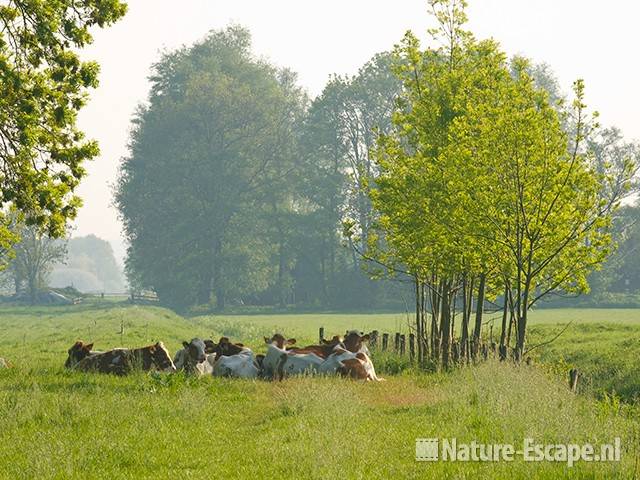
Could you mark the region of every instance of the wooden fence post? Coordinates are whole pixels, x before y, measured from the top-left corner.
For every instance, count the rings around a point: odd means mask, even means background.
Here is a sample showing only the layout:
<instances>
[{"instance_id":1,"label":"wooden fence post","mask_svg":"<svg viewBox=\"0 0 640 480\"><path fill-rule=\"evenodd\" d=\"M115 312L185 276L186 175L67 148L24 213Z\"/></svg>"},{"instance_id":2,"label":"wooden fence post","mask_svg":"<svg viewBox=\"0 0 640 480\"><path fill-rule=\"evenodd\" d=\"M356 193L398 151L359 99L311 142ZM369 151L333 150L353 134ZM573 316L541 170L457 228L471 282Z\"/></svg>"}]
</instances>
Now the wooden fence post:
<instances>
[{"instance_id":1,"label":"wooden fence post","mask_svg":"<svg viewBox=\"0 0 640 480\"><path fill-rule=\"evenodd\" d=\"M324 339L324 327L319 327L319 342L321 345Z\"/></svg>"},{"instance_id":2,"label":"wooden fence post","mask_svg":"<svg viewBox=\"0 0 640 480\"><path fill-rule=\"evenodd\" d=\"M460 350L459 343L456 341L452 343L452 358L454 362L454 363L458 363L460 359Z\"/></svg>"},{"instance_id":3,"label":"wooden fence post","mask_svg":"<svg viewBox=\"0 0 640 480\"><path fill-rule=\"evenodd\" d=\"M389 335L388 333L383 333L382 342L382 351L386 351L388 347L388 343Z\"/></svg>"},{"instance_id":4,"label":"wooden fence post","mask_svg":"<svg viewBox=\"0 0 640 480\"><path fill-rule=\"evenodd\" d=\"M406 355L405 354L406 337L403 333L400 337L400 355L402 356Z\"/></svg>"},{"instance_id":5,"label":"wooden fence post","mask_svg":"<svg viewBox=\"0 0 640 480\"><path fill-rule=\"evenodd\" d=\"M400 333L398 332L395 333L394 345L395 351L398 352L400 347Z\"/></svg>"},{"instance_id":6,"label":"wooden fence post","mask_svg":"<svg viewBox=\"0 0 640 480\"><path fill-rule=\"evenodd\" d=\"M578 370L576 369L571 369L569 372L569 385L570 389L573 393L577 391L577 387L578 381L580 374Z\"/></svg>"},{"instance_id":7,"label":"wooden fence post","mask_svg":"<svg viewBox=\"0 0 640 480\"><path fill-rule=\"evenodd\" d=\"M409 347L410 361L413 363L415 359L415 334L411 333L409 335Z\"/></svg>"},{"instance_id":8,"label":"wooden fence post","mask_svg":"<svg viewBox=\"0 0 640 480\"><path fill-rule=\"evenodd\" d=\"M376 349L377 348L378 338L378 334L379 334L378 330L374 330L370 333L369 344L372 349Z\"/></svg>"}]
</instances>

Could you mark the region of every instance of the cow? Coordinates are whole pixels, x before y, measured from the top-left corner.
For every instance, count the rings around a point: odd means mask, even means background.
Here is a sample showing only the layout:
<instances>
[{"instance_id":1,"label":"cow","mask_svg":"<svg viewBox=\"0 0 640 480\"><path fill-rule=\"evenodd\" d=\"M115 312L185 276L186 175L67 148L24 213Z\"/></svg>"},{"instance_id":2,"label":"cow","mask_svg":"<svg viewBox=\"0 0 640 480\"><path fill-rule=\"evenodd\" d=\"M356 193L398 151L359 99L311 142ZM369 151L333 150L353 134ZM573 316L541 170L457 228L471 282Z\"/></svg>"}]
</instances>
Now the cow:
<instances>
[{"instance_id":1,"label":"cow","mask_svg":"<svg viewBox=\"0 0 640 480\"><path fill-rule=\"evenodd\" d=\"M281 380L286 375L291 375L307 373L314 374L325 359L312 350L300 349L294 349L286 350L285 346L295 344L296 339L285 339L285 337L277 333L270 339L265 336L265 342L267 345L267 353L264 358L263 363L263 377L268 378L277 379Z\"/></svg>"},{"instance_id":2,"label":"cow","mask_svg":"<svg viewBox=\"0 0 640 480\"><path fill-rule=\"evenodd\" d=\"M259 373L258 363L253 352L242 344L237 344L231 343L227 337L222 337L216 345L215 343L214 353L216 357L212 372L213 376L220 376L244 378L256 378Z\"/></svg>"},{"instance_id":3,"label":"cow","mask_svg":"<svg viewBox=\"0 0 640 480\"><path fill-rule=\"evenodd\" d=\"M318 372L325 375L338 374L346 377L368 381L379 381L384 380L377 376L367 348L365 342L369 340L369 335L366 335L356 330L347 331L342 344L336 345L333 350L332 354L328 356L319 368Z\"/></svg>"},{"instance_id":4,"label":"cow","mask_svg":"<svg viewBox=\"0 0 640 480\"><path fill-rule=\"evenodd\" d=\"M344 347L341 337L336 335L331 340L321 339L321 345L309 345L301 348L295 347L289 347L288 351L300 354L307 353L313 353L320 357L324 359L328 358L333 352L337 347Z\"/></svg>"},{"instance_id":5,"label":"cow","mask_svg":"<svg viewBox=\"0 0 640 480\"><path fill-rule=\"evenodd\" d=\"M124 375L129 373L133 370L139 368L145 371L156 369L162 371L175 372L176 368L167 350L161 341L155 344L136 349L131 349L119 348L87 356L77 363L73 368L82 371L93 371L101 373L112 373L118 375Z\"/></svg>"},{"instance_id":6,"label":"cow","mask_svg":"<svg viewBox=\"0 0 640 480\"><path fill-rule=\"evenodd\" d=\"M377 377L372 361L366 353L362 352L356 353L354 358L347 358L342 360L342 364L337 370L338 373L344 377L347 377L359 380L370 381L383 381L384 379Z\"/></svg>"},{"instance_id":7,"label":"cow","mask_svg":"<svg viewBox=\"0 0 640 480\"><path fill-rule=\"evenodd\" d=\"M370 352L364 342L368 342L370 337L369 334L365 334L357 330L351 330L346 332L343 343L345 350L355 353L362 352L370 356Z\"/></svg>"},{"instance_id":8,"label":"cow","mask_svg":"<svg viewBox=\"0 0 640 480\"><path fill-rule=\"evenodd\" d=\"M174 364L177 370L183 370L188 374L206 373L206 369L204 363L207 359L206 346L205 342L199 338L194 338L189 342L183 341L183 348L177 351L174 358ZM212 355L215 359L215 354Z\"/></svg>"},{"instance_id":9,"label":"cow","mask_svg":"<svg viewBox=\"0 0 640 480\"><path fill-rule=\"evenodd\" d=\"M68 357L65 363L65 368L71 368L73 367L82 360L87 357L98 354L104 352L94 351L92 350L94 343L85 343L79 340L68 350Z\"/></svg>"}]
</instances>

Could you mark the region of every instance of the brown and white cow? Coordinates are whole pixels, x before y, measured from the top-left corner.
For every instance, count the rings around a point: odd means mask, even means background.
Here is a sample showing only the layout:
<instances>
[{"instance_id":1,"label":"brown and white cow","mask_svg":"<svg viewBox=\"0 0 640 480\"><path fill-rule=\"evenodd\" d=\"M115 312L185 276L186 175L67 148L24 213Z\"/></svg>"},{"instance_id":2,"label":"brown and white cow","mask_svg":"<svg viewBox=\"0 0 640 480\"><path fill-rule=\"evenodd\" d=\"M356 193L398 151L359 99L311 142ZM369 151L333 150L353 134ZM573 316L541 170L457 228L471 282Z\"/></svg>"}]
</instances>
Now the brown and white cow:
<instances>
[{"instance_id":1,"label":"brown and white cow","mask_svg":"<svg viewBox=\"0 0 640 480\"><path fill-rule=\"evenodd\" d=\"M194 338L189 342L183 341L183 348L176 352L173 362L177 370L183 370L188 374L197 374L206 373L207 369L205 363L207 359L206 346L205 342L199 338ZM211 355L215 358L215 354Z\"/></svg>"},{"instance_id":2,"label":"brown and white cow","mask_svg":"<svg viewBox=\"0 0 640 480\"><path fill-rule=\"evenodd\" d=\"M335 374L339 374L346 377L368 381L379 381L384 380L377 376L373 363L370 358L368 349L365 343L369 340L369 335L366 335L356 330L352 330L346 332L343 342L335 347L332 354L328 357L319 368L319 372L326 375Z\"/></svg>"},{"instance_id":3,"label":"brown and white cow","mask_svg":"<svg viewBox=\"0 0 640 480\"><path fill-rule=\"evenodd\" d=\"M212 374L215 376L219 376L245 378L257 378L259 371L258 362L252 350L239 343L231 343L228 337L222 337L217 344L213 344L214 346L215 361Z\"/></svg>"},{"instance_id":4,"label":"brown and white cow","mask_svg":"<svg viewBox=\"0 0 640 480\"><path fill-rule=\"evenodd\" d=\"M124 375L138 368L145 371L156 369L162 371L176 372L176 369L169 353L161 341L155 344L135 349L131 349L119 348L87 356L74 365L72 368L82 371L93 371L101 373L112 373L118 375Z\"/></svg>"},{"instance_id":5,"label":"brown and white cow","mask_svg":"<svg viewBox=\"0 0 640 480\"><path fill-rule=\"evenodd\" d=\"M369 355L370 353L366 345L370 338L369 334L365 334L357 330L351 330L346 332L343 342L344 348L348 351L355 353L362 352Z\"/></svg>"},{"instance_id":6,"label":"brown and white cow","mask_svg":"<svg viewBox=\"0 0 640 480\"><path fill-rule=\"evenodd\" d=\"M324 360L314 348L291 349L285 350L286 346L295 344L296 339L287 339L282 335L277 333L270 339L265 336L265 342L267 345L267 353L264 358L263 363L263 377L280 380L286 376L300 374L312 374L317 372L318 367L322 364Z\"/></svg>"},{"instance_id":7,"label":"brown and white cow","mask_svg":"<svg viewBox=\"0 0 640 480\"><path fill-rule=\"evenodd\" d=\"M85 358L89 356L95 355L104 352L92 350L94 343L85 343L79 340L68 350L68 357L65 363L65 368L71 368Z\"/></svg>"}]
</instances>

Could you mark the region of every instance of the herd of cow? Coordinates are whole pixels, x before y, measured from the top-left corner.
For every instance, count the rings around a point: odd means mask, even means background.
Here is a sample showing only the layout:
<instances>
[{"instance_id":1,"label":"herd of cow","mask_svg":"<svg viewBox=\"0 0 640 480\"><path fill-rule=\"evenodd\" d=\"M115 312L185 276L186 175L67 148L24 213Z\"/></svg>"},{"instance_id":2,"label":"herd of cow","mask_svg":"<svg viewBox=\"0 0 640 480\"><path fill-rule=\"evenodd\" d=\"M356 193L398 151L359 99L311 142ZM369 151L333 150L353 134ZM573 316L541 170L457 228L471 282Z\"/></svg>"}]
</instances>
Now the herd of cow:
<instances>
[{"instance_id":1,"label":"herd of cow","mask_svg":"<svg viewBox=\"0 0 640 480\"><path fill-rule=\"evenodd\" d=\"M231 343L227 337L221 337L218 343L198 338L183 342L183 348L177 352L173 360L162 342L138 349L118 348L106 351L93 351L93 345L78 341L69 349L65 367L81 371L109 373L124 375L135 369L175 372L181 370L188 374L249 378L261 378L279 380L291 375L305 374L336 375L367 381L379 381L366 344L370 336L352 329L343 337L335 336L330 340L323 340L317 345L310 345L300 348L295 346L296 340L287 338L277 333L270 338L266 337L267 354L257 354L241 343Z\"/></svg>"}]
</instances>

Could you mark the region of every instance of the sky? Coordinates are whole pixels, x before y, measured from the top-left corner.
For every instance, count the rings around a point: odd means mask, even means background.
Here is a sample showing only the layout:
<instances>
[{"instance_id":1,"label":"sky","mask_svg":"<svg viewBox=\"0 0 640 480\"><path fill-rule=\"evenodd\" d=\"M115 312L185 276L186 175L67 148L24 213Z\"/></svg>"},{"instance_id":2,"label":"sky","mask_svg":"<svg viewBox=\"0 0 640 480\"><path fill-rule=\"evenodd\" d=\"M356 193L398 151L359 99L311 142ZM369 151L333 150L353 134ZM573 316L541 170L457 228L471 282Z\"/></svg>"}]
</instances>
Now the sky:
<instances>
[{"instance_id":1,"label":"sky","mask_svg":"<svg viewBox=\"0 0 640 480\"><path fill-rule=\"evenodd\" d=\"M319 2L291 0L129 0L129 14L112 27L94 32L94 43L80 53L84 59L97 61L101 66L100 87L90 92L91 99L79 115L79 125L89 137L100 141L101 156L87 164L88 175L77 191L85 202L73 225L73 236L94 234L110 242L120 262L124 259L125 247L116 210L112 204L112 193L121 158L126 155L131 118L137 106L147 98L149 70L162 52L191 44L205 36L211 29L221 29L232 23L243 25L252 32L254 53L276 64L297 71L301 85L313 96L319 94L331 74L352 74L377 52L390 50L409 29L423 39L432 24L426 0L326 0ZM569 92L572 82L579 77L585 79L587 105L601 113L600 122L603 126L619 126L628 140L640 140L640 92L640 64L637 60L637 49L640 44L640 2L633 0L469 0L469 28L479 39L494 38L509 55L523 54L538 62L546 62L555 73L563 90Z\"/></svg>"}]
</instances>

